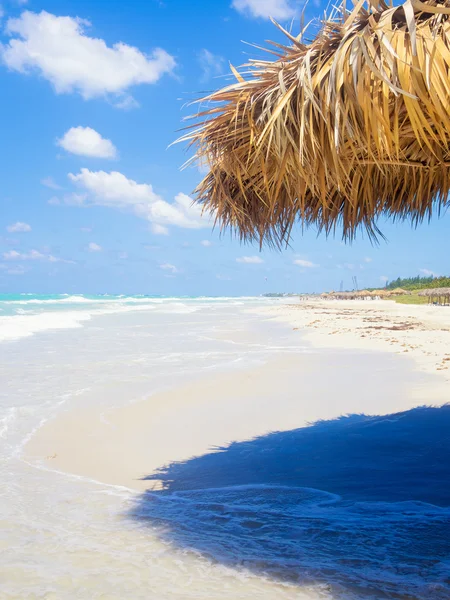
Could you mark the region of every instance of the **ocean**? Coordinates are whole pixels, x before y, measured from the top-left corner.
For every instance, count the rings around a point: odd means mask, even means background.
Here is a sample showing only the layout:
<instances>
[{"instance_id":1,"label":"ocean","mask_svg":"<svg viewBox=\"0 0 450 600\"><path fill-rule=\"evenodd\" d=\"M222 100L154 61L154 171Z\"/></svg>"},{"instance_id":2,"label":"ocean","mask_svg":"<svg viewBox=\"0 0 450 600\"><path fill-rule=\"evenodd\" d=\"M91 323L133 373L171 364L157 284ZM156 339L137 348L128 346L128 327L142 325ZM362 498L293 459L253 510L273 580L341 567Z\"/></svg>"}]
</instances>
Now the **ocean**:
<instances>
[{"instance_id":1,"label":"ocean","mask_svg":"<svg viewBox=\"0 0 450 600\"><path fill-rule=\"evenodd\" d=\"M145 493L54 470L48 460L29 459L24 449L40 426L59 415L93 407L121 407L208 375L262 367L274 358L322 359L324 365L337 360L336 374L351 367L375 370L374 381L389 373L389 387L397 394L408 371L393 369L389 360L343 353L341 357L311 348L297 332L276 323L266 322L254 311L293 299L255 298L168 298L145 296L0 295L0 530L0 599L65 599L126 599L174 600L205 599L356 600L365 599L444 600L450 598L450 512L447 492L437 484L448 475L442 458L450 447L444 429L449 413L436 414L428 422L428 439L421 436L414 412L380 421L340 421L318 430L317 442L305 438L303 428L285 432L233 444L217 452L172 465L162 465L159 477L168 482L164 490ZM386 458L386 446L375 445L373 440L401 439L405 422L415 433L414 461L429 478L407 480L411 471ZM424 448L432 449L428 464L423 464ZM410 452L403 438L396 450ZM319 383L333 393L333 381ZM351 445L355 440L367 440L365 447ZM338 446L341 440L350 440L348 447ZM307 389L307 372L301 378Z\"/></svg>"},{"instance_id":2,"label":"ocean","mask_svg":"<svg viewBox=\"0 0 450 600\"><path fill-rule=\"evenodd\" d=\"M73 295L65 294L39 295L26 293L24 294L0 294L0 341L19 339L44 331L81 327L83 323L95 316L130 312L143 311L161 314L187 314L200 310L204 307L211 308L223 306L240 306L257 303L262 305L270 303L271 299L267 298L220 298L186 297L178 298L138 295L133 296L121 295Z\"/></svg>"}]
</instances>

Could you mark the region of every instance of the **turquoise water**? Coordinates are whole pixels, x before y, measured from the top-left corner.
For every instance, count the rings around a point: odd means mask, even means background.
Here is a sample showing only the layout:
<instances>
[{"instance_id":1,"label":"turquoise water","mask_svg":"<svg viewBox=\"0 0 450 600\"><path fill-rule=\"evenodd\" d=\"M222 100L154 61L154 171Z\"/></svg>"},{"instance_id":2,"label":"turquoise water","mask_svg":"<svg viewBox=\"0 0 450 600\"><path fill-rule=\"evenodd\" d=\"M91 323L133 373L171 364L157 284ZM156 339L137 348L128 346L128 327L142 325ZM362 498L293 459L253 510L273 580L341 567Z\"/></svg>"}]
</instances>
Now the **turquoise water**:
<instances>
[{"instance_id":1,"label":"turquoise water","mask_svg":"<svg viewBox=\"0 0 450 600\"><path fill-rule=\"evenodd\" d=\"M0 341L14 340L29 336L43 331L79 327L96 315L144 310L164 312L190 312L198 310L203 306L226 306L241 305L255 302L255 298L246 297L238 298L228 298L218 297L214 298L185 296L181 297L172 297L145 295L83 295L55 294L45 295L26 293L20 294L0 294ZM265 303L274 302L270 299L258 298L257 301Z\"/></svg>"},{"instance_id":2,"label":"turquoise water","mask_svg":"<svg viewBox=\"0 0 450 600\"><path fill-rule=\"evenodd\" d=\"M203 302L207 303L216 302L222 302L226 300L234 301L234 297L229 299L220 297L213 298L205 297L185 296L177 297L150 295L112 295L106 294L96 295L74 294L76 295L62 294L45 294L22 293L20 294L0 294L0 316L6 316L19 314L36 312L39 308L42 310L66 310L71 309L78 310L82 310L84 306L89 305L114 303L127 304L133 304L137 303L142 304L160 303L164 301L179 300L186 302ZM252 298L245 298L249 300Z\"/></svg>"}]
</instances>

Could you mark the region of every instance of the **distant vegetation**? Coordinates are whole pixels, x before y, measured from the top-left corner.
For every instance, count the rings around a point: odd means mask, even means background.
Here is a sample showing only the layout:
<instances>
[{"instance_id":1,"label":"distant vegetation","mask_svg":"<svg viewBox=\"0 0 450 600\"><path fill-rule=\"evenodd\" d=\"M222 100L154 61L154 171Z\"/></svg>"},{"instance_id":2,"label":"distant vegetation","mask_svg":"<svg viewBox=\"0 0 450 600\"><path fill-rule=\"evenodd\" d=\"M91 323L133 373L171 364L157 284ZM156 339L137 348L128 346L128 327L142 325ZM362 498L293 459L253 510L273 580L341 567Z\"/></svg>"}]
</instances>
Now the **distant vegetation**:
<instances>
[{"instance_id":1,"label":"distant vegetation","mask_svg":"<svg viewBox=\"0 0 450 600\"><path fill-rule=\"evenodd\" d=\"M430 302L429 301L428 297L422 296L417 295L419 294L414 293L410 295L398 296L397 295L394 299L396 303L401 304L427 304Z\"/></svg>"},{"instance_id":2,"label":"distant vegetation","mask_svg":"<svg viewBox=\"0 0 450 600\"><path fill-rule=\"evenodd\" d=\"M397 288L401 288L407 290L416 290L433 288L450 287L450 277L443 276L441 277L434 277L432 276L426 277L416 276L418 277L400 278L400 277L393 281L388 282L386 286L386 290L392 290Z\"/></svg>"}]
</instances>

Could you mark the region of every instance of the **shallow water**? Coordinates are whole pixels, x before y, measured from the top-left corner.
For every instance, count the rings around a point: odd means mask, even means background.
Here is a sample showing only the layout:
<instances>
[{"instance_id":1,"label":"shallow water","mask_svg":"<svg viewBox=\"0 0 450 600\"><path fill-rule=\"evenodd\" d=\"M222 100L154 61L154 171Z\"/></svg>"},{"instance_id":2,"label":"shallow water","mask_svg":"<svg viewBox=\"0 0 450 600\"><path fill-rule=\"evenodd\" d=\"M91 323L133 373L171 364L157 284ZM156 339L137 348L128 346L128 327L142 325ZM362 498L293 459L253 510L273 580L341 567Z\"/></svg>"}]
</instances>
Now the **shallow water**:
<instances>
[{"instance_id":1,"label":"shallow water","mask_svg":"<svg viewBox=\"0 0 450 600\"><path fill-rule=\"evenodd\" d=\"M324 584L334 598L424 598L436 600L449 598L450 509L417 502L368 502L350 503L335 495L317 489L255 485L178 492L166 496L153 493L147 494L144 508L133 514L139 521L149 519L153 526L161 525L160 535L180 547L195 548L207 556L231 567L237 565L279 581L293 583L299 586Z\"/></svg>"},{"instance_id":2,"label":"shallow water","mask_svg":"<svg viewBox=\"0 0 450 600\"><path fill-rule=\"evenodd\" d=\"M228 566L245 565L248 570L298 584L321 582L328 585L335 597L444 599L450 598L450 485L450 434L450 409L449 405L438 408L419 408L383 417L352 416L319 423L294 430L263 435L253 440L234 443L215 452L167 466L148 478L161 480L166 484L163 492L147 492L140 497L131 514L139 522L161 527L161 535L179 547L196 549Z\"/></svg>"},{"instance_id":3,"label":"shallow water","mask_svg":"<svg viewBox=\"0 0 450 600\"><path fill-rule=\"evenodd\" d=\"M121 406L206 374L263 365L275 356L305 356L320 352L303 343L301 336L277 325L260 323L262 319L245 311L277 301L261 299L165 299L157 298L9 297L1 302L0 333L4 339L0 344L0 486L0 598L129 599L251 598L310 599L362 598L360 580L376 581L392 575L378 561L342 566L342 573L353 572L355 578L339 580L334 564L324 570L308 549L315 548L326 554L326 540L305 539L305 526L310 533L320 511L331 537L335 526L361 528L358 544L373 544L373 532L399 516L397 508L380 507L382 518L371 508L349 506L326 487L319 491L271 483L265 489L252 479L245 488L224 489L208 482L199 490L175 490L145 497L146 502L134 491L52 471L50 461L29 464L22 458L24 445L39 425L62 412L90 406ZM428 527L447 527L445 507L428 507L414 503L407 506L407 521L413 528L425 520ZM370 377L387 377L392 390L401 390L407 369L381 360ZM429 594L430 586L418 570L398 574L416 595L403 598L442 598ZM373 358L348 356L346 364L370 365ZM436 590L442 585L442 555L435 576ZM325 379L318 384L329 391L333 384ZM279 532L280 514L285 522L284 535ZM245 530L245 545L235 533ZM424 386L427 381L417 375L416 382ZM323 353L325 362L334 355ZM225 487L237 486L232 480Z\"/></svg>"}]
</instances>

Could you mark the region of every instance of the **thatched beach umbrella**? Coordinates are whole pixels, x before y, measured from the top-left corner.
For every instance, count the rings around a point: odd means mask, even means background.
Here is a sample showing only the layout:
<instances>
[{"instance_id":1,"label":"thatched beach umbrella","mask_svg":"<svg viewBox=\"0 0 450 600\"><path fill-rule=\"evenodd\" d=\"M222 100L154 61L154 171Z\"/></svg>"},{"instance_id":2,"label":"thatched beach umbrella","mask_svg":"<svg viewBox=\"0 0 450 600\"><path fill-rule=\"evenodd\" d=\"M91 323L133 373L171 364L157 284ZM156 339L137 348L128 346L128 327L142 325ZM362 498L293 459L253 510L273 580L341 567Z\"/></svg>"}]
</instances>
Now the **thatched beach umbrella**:
<instances>
[{"instance_id":1,"label":"thatched beach umbrella","mask_svg":"<svg viewBox=\"0 0 450 600\"><path fill-rule=\"evenodd\" d=\"M430 303L446 304L450 304L450 288L433 288L422 290L418 294L419 296L423 296L428 297Z\"/></svg>"},{"instance_id":2,"label":"thatched beach umbrella","mask_svg":"<svg viewBox=\"0 0 450 600\"><path fill-rule=\"evenodd\" d=\"M341 225L345 237L352 237L360 225L373 237L379 233L374 220L381 215L410 220L415 224L447 204L450 187L450 2L407 0L403 5L394 7L381 0L359 0L351 13L342 8L323 23L317 36L309 43L286 32L288 45L274 44L274 61L254 60L247 67L247 72L242 74L233 69L237 82L204 98L209 105L199 116L202 122L182 138L195 147L197 159L211 169L197 189L197 197L224 227L231 227L243 239L278 245L288 240L294 223L313 224L328 232Z\"/></svg>"},{"instance_id":3,"label":"thatched beach umbrella","mask_svg":"<svg viewBox=\"0 0 450 600\"><path fill-rule=\"evenodd\" d=\"M372 293L373 296L376 297L384 298L389 297L390 294L388 290L383 289L379 289L377 290L373 290Z\"/></svg>"},{"instance_id":4,"label":"thatched beach umbrella","mask_svg":"<svg viewBox=\"0 0 450 600\"><path fill-rule=\"evenodd\" d=\"M358 298L358 292L354 291L342 291L338 292L332 292L329 294L329 298L341 300L353 300L357 298Z\"/></svg>"}]
</instances>

